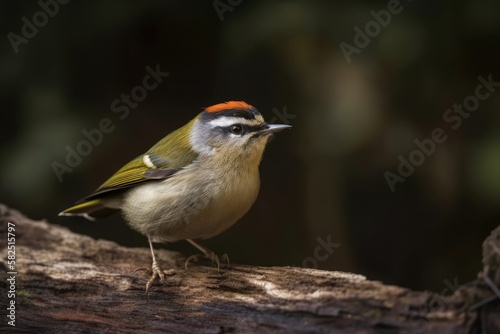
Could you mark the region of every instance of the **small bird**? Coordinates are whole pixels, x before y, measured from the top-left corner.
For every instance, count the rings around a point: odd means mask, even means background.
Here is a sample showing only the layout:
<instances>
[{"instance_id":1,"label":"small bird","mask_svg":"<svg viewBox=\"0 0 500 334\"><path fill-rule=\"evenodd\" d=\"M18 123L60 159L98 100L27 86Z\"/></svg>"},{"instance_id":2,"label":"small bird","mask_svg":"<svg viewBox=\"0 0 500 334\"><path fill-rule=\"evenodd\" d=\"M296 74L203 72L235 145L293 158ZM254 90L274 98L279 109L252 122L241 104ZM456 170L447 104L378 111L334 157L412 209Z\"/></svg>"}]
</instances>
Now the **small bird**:
<instances>
[{"instance_id":1,"label":"small bird","mask_svg":"<svg viewBox=\"0 0 500 334\"><path fill-rule=\"evenodd\" d=\"M218 256L194 240L214 237L227 229L248 212L255 201L260 187L259 164L270 135L292 126L280 124L267 124L256 108L242 101L231 101L210 106L206 108L187 124L167 135L148 150L122 167L93 193L79 201L73 206L61 212L60 216L82 216L90 220L95 220L120 211L130 227L147 237L152 255L152 268L139 268L153 273L146 285L146 293L156 279L164 280L164 273L156 259L152 243L186 240L200 250L204 256L219 264ZM186 267L190 260L198 260L198 254L186 259Z\"/></svg>"}]
</instances>

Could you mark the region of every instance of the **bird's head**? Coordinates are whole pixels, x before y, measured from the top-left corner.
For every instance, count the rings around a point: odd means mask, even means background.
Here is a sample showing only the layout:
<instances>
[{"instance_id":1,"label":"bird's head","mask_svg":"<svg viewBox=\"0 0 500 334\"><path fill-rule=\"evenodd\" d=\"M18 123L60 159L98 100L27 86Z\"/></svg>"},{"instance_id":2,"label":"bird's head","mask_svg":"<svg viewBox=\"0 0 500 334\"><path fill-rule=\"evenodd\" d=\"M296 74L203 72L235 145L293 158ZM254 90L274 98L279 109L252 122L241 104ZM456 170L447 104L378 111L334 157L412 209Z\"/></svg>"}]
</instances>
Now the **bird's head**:
<instances>
[{"instance_id":1,"label":"bird's head","mask_svg":"<svg viewBox=\"0 0 500 334\"><path fill-rule=\"evenodd\" d=\"M290 127L289 125L275 124L267 124L262 116L255 107L241 101L231 101L208 107L197 117L191 132L190 140L193 150L201 154L211 155L218 154L242 158L241 159L254 157L260 159L270 136L274 133Z\"/></svg>"}]
</instances>

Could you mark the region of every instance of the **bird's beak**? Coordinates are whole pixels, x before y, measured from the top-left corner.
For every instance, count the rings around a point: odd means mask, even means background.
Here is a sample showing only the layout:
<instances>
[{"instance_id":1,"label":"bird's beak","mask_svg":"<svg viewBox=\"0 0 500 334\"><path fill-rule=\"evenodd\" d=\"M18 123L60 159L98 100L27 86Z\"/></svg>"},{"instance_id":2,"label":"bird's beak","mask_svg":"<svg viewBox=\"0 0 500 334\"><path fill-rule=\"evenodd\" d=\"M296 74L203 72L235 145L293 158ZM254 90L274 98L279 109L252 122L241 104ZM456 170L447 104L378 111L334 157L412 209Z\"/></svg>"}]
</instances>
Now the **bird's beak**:
<instances>
[{"instance_id":1,"label":"bird's beak","mask_svg":"<svg viewBox=\"0 0 500 334\"><path fill-rule=\"evenodd\" d=\"M262 135L272 134L283 130L291 127L290 125L278 124L269 124L267 128L259 131L259 134Z\"/></svg>"}]
</instances>

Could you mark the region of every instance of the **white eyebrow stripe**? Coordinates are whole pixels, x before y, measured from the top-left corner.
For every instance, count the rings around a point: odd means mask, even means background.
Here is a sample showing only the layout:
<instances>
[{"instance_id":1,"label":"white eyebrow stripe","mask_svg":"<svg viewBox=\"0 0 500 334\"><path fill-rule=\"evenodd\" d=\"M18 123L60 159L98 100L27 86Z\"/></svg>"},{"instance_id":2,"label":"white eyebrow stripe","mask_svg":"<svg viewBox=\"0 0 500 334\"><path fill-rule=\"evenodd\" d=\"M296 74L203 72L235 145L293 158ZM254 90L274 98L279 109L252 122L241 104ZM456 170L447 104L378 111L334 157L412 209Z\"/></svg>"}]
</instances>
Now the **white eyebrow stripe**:
<instances>
[{"instance_id":1,"label":"white eyebrow stripe","mask_svg":"<svg viewBox=\"0 0 500 334\"><path fill-rule=\"evenodd\" d=\"M220 117L209 122L209 124L215 127L217 126L224 127L236 124L242 124L252 126L259 125L260 123L259 121L255 120L250 120L240 117Z\"/></svg>"}]
</instances>

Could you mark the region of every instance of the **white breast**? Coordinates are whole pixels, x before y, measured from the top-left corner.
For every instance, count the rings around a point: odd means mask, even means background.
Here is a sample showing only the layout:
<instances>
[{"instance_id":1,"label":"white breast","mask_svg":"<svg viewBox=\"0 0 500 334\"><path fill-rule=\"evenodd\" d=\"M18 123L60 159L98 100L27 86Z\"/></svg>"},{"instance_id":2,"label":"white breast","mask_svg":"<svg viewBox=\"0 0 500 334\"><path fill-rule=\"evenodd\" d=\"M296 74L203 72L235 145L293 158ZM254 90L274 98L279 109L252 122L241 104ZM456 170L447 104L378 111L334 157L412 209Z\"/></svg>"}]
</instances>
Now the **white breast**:
<instances>
[{"instance_id":1,"label":"white breast","mask_svg":"<svg viewBox=\"0 0 500 334\"><path fill-rule=\"evenodd\" d=\"M231 226L248 211L256 199L260 186L258 167L252 170L230 169L220 173L215 169L200 169L199 165L193 164L179 172L172 177L163 181L146 183L131 190L125 195L122 212L132 228L159 241L175 241L185 239L210 238L222 232Z\"/></svg>"}]
</instances>

